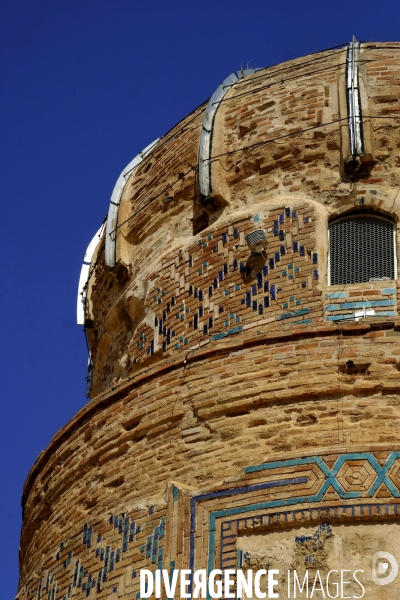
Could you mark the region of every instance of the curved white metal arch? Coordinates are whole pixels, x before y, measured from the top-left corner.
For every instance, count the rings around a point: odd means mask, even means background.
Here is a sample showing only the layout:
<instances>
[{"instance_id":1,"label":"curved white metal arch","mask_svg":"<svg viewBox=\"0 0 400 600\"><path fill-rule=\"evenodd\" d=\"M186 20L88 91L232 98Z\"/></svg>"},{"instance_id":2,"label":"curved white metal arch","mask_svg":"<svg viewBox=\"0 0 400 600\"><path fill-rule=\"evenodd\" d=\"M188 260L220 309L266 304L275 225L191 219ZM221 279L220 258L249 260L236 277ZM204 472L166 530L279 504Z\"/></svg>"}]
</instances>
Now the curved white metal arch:
<instances>
[{"instance_id":1,"label":"curved white metal arch","mask_svg":"<svg viewBox=\"0 0 400 600\"><path fill-rule=\"evenodd\" d=\"M118 222L118 215L122 194L128 178L134 170L151 151L160 138L157 138L136 156L123 170L118 178L113 190L111 197L110 202L107 220L105 247L105 263L110 267L114 267L116 263L116 230Z\"/></svg>"},{"instance_id":2,"label":"curved white metal arch","mask_svg":"<svg viewBox=\"0 0 400 600\"><path fill-rule=\"evenodd\" d=\"M77 301L77 325L84 325L85 321L85 309L87 293L87 284L89 276L91 261L98 244L103 234L105 227L105 221L96 233L89 244L85 253L79 279Z\"/></svg>"},{"instance_id":3,"label":"curved white metal arch","mask_svg":"<svg viewBox=\"0 0 400 600\"><path fill-rule=\"evenodd\" d=\"M220 84L211 97L208 103L203 117L199 151L199 162L198 166L199 172L199 178L200 192L206 198L212 195L211 174L211 164L210 160L211 156L213 127L216 113L223 98L233 84L240 79L248 75L253 74L261 69L244 69L231 74Z\"/></svg>"}]
</instances>

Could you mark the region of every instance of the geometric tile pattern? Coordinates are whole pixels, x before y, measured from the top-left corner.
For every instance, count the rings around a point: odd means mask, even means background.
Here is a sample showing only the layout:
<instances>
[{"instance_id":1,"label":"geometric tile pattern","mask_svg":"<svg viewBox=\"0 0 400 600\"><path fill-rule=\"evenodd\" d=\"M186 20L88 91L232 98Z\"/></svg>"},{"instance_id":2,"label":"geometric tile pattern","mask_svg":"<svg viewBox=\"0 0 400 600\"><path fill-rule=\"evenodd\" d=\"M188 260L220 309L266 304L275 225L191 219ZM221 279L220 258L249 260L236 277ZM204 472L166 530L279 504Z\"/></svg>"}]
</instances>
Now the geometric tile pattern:
<instances>
[{"instance_id":1,"label":"geometric tile pattern","mask_svg":"<svg viewBox=\"0 0 400 600\"><path fill-rule=\"evenodd\" d=\"M384 461L380 460L371 452L343 453L330 461L320 456L311 456L271 462L245 468L246 477L265 477L269 480L248 485L242 485L191 497L190 504L189 569L204 568L204 564L199 564L197 544L197 523L208 521L208 571L217 568L238 568L236 540L239 529L243 529L296 522L304 522L305 517L319 521L339 515L352 519L356 516L362 518L379 517L382 507L382 516L396 518L400 516L397 505L380 502L370 502L383 483L391 497L400 498L400 452L391 452ZM342 504L323 506L332 492L337 500L343 500ZM365 498L364 503L354 502L357 498ZM240 502L234 499L238 496L242 498ZM316 509L310 508L317 503Z\"/></svg>"}]
</instances>

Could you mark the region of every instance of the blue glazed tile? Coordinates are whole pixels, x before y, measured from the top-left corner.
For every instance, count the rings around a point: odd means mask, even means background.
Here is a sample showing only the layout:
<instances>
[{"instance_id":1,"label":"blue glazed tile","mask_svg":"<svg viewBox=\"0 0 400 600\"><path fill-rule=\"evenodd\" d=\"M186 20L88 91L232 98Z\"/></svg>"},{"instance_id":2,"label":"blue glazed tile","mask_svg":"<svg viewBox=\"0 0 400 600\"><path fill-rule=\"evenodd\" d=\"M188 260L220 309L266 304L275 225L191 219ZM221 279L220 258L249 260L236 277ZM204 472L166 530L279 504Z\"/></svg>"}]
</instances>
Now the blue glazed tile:
<instances>
[{"instance_id":1,"label":"blue glazed tile","mask_svg":"<svg viewBox=\"0 0 400 600\"><path fill-rule=\"evenodd\" d=\"M376 316L396 316L396 311L377 311L376 314Z\"/></svg>"},{"instance_id":2,"label":"blue glazed tile","mask_svg":"<svg viewBox=\"0 0 400 600\"><path fill-rule=\"evenodd\" d=\"M238 267L238 261L239 260L235 259L233 261L233 268L235 271Z\"/></svg>"},{"instance_id":3,"label":"blue glazed tile","mask_svg":"<svg viewBox=\"0 0 400 600\"><path fill-rule=\"evenodd\" d=\"M280 261L280 253L278 252L276 252L274 253L275 263Z\"/></svg>"},{"instance_id":4,"label":"blue glazed tile","mask_svg":"<svg viewBox=\"0 0 400 600\"><path fill-rule=\"evenodd\" d=\"M347 302L340 305L342 309L346 310L347 309L365 308L369 308L370 307L370 303L368 302Z\"/></svg>"},{"instance_id":5,"label":"blue glazed tile","mask_svg":"<svg viewBox=\"0 0 400 600\"><path fill-rule=\"evenodd\" d=\"M318 270L316 269L313 270L313 275L314 279L319 279L319 277Z\"/></svg>"},{"instance_id":6,"label":"blue glazed tile","mask_svg":"<svg viewBox=\"0 0 400 600\"><path fill-rule=\"evenodd\" d=\"M305 248L302 244L300 247L300 256L304 257L305 255Z\"/></svg>"},{"instance_id":7,"label":"blue glazed tile","mask_svg":"<svg viewBox=\"0 0 400 600\"><path fill-rule=\"evenodd\" d=\"M239 291L241 289L240 284L236 284L235 287L235 291Z\"/></svg>"},{"instance_id":8,"label":"blue glazed tile","mask_svg":"<svg viewBox=\"0 0 400 600\"><path fill-rule=\"evenodd\" d=\"M288 306L288 302L284 302L286 303L283 303L283 309L288 309L289 305Z\"/></svg>"},{"instance_id":9,"label":"blue glazed tile","mask_svg":"<svg viewBox=\"0 0 400 600\"><path fill-rule=\"evenodd\" d=\"M270 285L270 294L271 300L275 300L276 296L276 292L275 289L276 291L275 285Z\"/></svg>"},{"instance_id":10,"label":"blue glazed tile","mask_svg":"<svg viewBox=\"0 0 400 600\"><path fill-rule=\"evenodd\" d=\"M280 224L283 224L284 222L284 215L283 213L279 215L279 220Z\"/></svg>"},{"instance_id":11,"label":"blue glazed tile","mask_svg":"<svg viewBox=\"0 0 400 600\"><path fill-rule=\"evenodd\" d=\"M299 298L297 301L296 299L295 305L298 306L302 304L302 302Z\"/></svg>"},{"instance_id":12,"label":"blue glazed tile","mask_svg":"<svg viewBox=\"0 0 400 600\"><path fill-rule=\"evenodd\" d=\"M285 210L285 215L286 217L290 217L291 211L290 207L286 207Z\"/></svg>"},{"instance_id":13,"label":"blue glazed tile","mask_svg":"<svg viewBox=\"0 0 400 600\"><path fill-rule=\"evenodd\" d=\"M294 301L294 296L290 296L289 299L290 302Z\"/></svg>"},{"instance_id":14,"label":"blue glazed tile","mask_svg":"<svg viewBox=\"0 0 400 600\"><path fill-rule=\"evenodd\" d=\"M288 319L293 317L294 316L292 312L287 312L289 313L283 313L279 315L276 316L276 321L279 321Z\"/></svg>"},{"instance_id":15,"label":"blue glazed tile","mask_svg":"<svg viewBox=\"0 0 400 600\"><path fill-rule=\"evenodd\" d=\"M289 280L293 280L294 279L294 275L293 274L289 274L288 277Z\"/></svg>"},{"instance_id":16,"label":"blue glazed tile","mask_svg":"<svg viewBox=\"0 0 400 600\"><path fill-rule=\"evenodd\" d=\"M229 318L232 319L235 317L235 313L230 313Z\"/></svg>"},{"instance_id":17,"label":"blue glazed tile","mask_svg":"<svg viewBox=\"0 0 400 600\"><path fill-rule=\"evenodd\" d=\"M224 290L224 295L227 296L229 295L229 289L225 289L227 290Z\"/></svg>"},{"instance_id":18,"label":"blue glazed tile","mask_svg":"<svg viewBox=\"0 0 400 600\"><path fill-rule=\"evenodd\" d=\"M287 275L287 271L285 270L284 269L281 273L282 278L283 277L286 277Z\"/></svg>"},{"instance_id":19,"label":"blue glazed tile","mask_svg":"<svg viewBox=\"0 0 400 600\"><path fill-rule=\"evenodd\" d=\"M264 265L262 271L263 271L263 275L266 276L268 275L268 266L266 265Z\"/></svg>"},{"instance_id":20,"label":"blue glazed tile","mask_svg":"<svg viewBox=\"0 0 400 600\"><path fill-rule=\"evenodd\" d=\"M257 294L257 285L253 284L255 285L252 285L252 294L253 296Z\"/></svg>"},{"instance_id":21,"label":"blue glazed tile","mask_svg":"<svg viewBox=\"0 0 400 600\"><path fill-rule=\"evenodd\" d=\"M244 300L246 299L241 299L241 305L244 305L246 301Z\"/></svg>"},{"instance_id":22,"label":"blue glazed tile","mask_svg":"<svg viewBox=\"0 0 400 600\"><path fill-rule=\"evenodd\" d=\"M219 308L219 313L223 313L224 312L224 308L225 307L221 306Z\"/></svg>"},{"instance_id":23,"label":"blue glazed tile","mask_svg":"<svg viewBox=\"0 0 400 600\"><path fill-rule=\"evenodd\" d=\"M227 327L228 327L230 323L229 322L228 320L224 322L224 326Z\"/></svg>"},{"instance_id":24,"label":"blue glazed tile","mask_svg":"<svg viewBox=\"0 0 400 600\"><path fill-rule=\"evenodd\" d=\"M242 326L238 326L233 328L227 331L228 335L232 335L238 333L242 331Z\"/></svg>"},{"instance_id":25,"label":"blue glazed tile","mask_svg":"<svg viewBox=\"0 0 400 600\"><path fill-rule=\"evenodd\" d=\"M317 264L318 262L318 254L314 252L313 255L312 260L313 264Z\"/></svg>"},{"instance_id":26,"label":"blue glazed tile","mask_svg":"<svg viewBox=\"0 0 400 600\"><path fill-rule=\"evenodd\" d=\"M280 248L280 252L281 256L285 256L286 254L286 250L285 246L281 245Z\"/></svg>"},{"instance_id":27,"label":"blue glazed tile","mask_svg":"<svg viewBox=\"0 0 400 600\"><path fill-rule=\"evenodd\" d=\"M296 252L298 251L298 243L297 241L293 241L293 251Z\"/></svg>"},{"instance_id":28,"label":"blue glazed tile","mask_svg":"<svg viewBox=\"0 0 400 600\"><path fill-rule=\"evenodd\" d=\"M241 321L241 317L240 316L236 316L235 320L236 322L240 322Z\"/></svg>"},{"instance_id":29,"label":"blue glazed tile","mask_svg":"<svg viewBox=\"0 0 400 600\"><path fill-rule=\"evenodd\" d=\"M275 265L274 260L275 259L271 258L269 260L269 267L270 269L274 269Z\"/></svg>"},{"instance_id":30,"label":"blue glazed tile","mask_svg":"<svg viewBox=\"0 0 400 600\"><path fill-rule=\"evenodd\" d=\"M396 305L396 300L394 299L385 299L387 300L382 300L372 301L371 304L372 307L394 306Z\"/></svg>"},{"instance_id":31,"label":"blue glazed tile","mask_svg":"<svg viewBox=\"0 0 400 600\"><path fill-rule=\"evenodd\" d=\"M259 216L257 213L253 218L254 222L258 222L259 220Z\"/></svg>"},{"instance_id":32,"label":"blue glazed tile","mask_svg":"<svg viewBox=\"0 0 400 600\"><path fill-rule=\"evenodd\" d=\"M229 334L226 332L222 332L213 336L212 335L212 340L215 341L216 341L223 338L227 336Z\"/></svg>"},{"instance_id":33,"label":"blue glazed tile","mask_svg":"<svg viewBox=\"0 0 400 600\"><path fill-rule=\"evenodd\" d=\"M203 273L202 269L199 269L198 271L198 275L202 275Z\"/></svg>"},{"instance_id":34,"label":"blue glazed tile","mask_svg":"<svg viewBox=\"0 0 400 600\"><path fill-rule=\"evenodd\" d=\"M293 210L292 213L292 218L293 220L297 219L297 211Z\"/></svg>"},{"instance_id":35,"label":"blue glazed tile","mask_svg":"<svg viewBox=\"0 0 400 600\"><path fill-rule=\"evenodd\" d=\"M282 242L285 238L285 234L284 230L280 230L279 233L279 238Z\"/></svg>"},{"instance_id":36,"label":"blue glazed tile","mask_svg":"<svg viewBox=\"0 0 400 600\"><path fill-rule=\"evenodd\" d=\"M180 345L179 347L179 343L178 343L176 344L175 345L175 349L179 349Z\"/></svg>"},{"instance_id":37,"label":"blue glazed tile","mask_svg":"<svg viewBox=\"0 0 400 600\"><path fill-rule=\"evenodd\" d=\"M294 312L294 315L295 317L305 315L310 313L311 309L307 308L303 309L301 309Z\"/></svg>"},{"instance_id":38,"label":"blue glazed tile","mask_svg":"<svg viewBox=\"0 0 400 600\"><path fill-rule=\"evenodd\" d=\"M295 271L296 274L301 272L301 267L297 267L296 266Z\"/></svg>"},{"instance_id":39,"label":"blue glazed tile","mask_svg":"<svg viewBox=\"0 0 400 600\"><path fill-rule=\"evenodd\" d=\"M239 232L237 228L234 228L233 234L234 238L234 239L238 239L239 237Z\"/></svg>"},{"instance_id":40,"label":"blue glazed tile","mask_svg":"<svg viewBox=\"0 0 400 600\"><path fill-rule=\"evenodd\" d=\"M205 260L202 265L204 269L205 268L209 265L208 264Z\"/></svg>"},{"instance_id":41,"label":"blue glazed tile","mask_svg":"<svg viewBox=\"0 0 400 600\"><path fill-rule=\"evenodd\" d=\"M387 295L396 294L396 289L394 288L386 288L382 290L382 295Z\"/></svg>"},{"instance_id":42,"label":"blue glazed tile","mask_svg":"<svg viewBox=\"0 0 400 600\"><path fill-rule=\"evenodd\" d=\"M308 218L310 217L304 217L304 223L308 223L310 219Z\"/></svg>"},{"instance_id":43,"label":"blue glazed tile","mask_svg":"<svg viewBox=\"0 0 400 600\"><path fill-rule=\"evenodd\" d=\"M224 245L227 242L228 238L227 233L223 233L222 236L222 241Z\"/></svg>"},{"instance_id":44,"label":"blue glazed tile","mask_svg":"<svg viewBox=\"0 0 400 600\"><path fill-rule=\"evenodd\" d=\"M310 319L303 319L305 320L297 321L293 322L293 324L308 324L312 322L312 320Z\"/></svg>"},{"instance_id":45,"label":"blue glazed tile","mask_svg":"<svg viewBox=\"0 0 400 600\"><path fill-rule=\"evenodd\" d=\"M279 221L277 220L275 220L273 224L273 233L274 235L278 235L279 231Z\"/></svg>"},{"instance_id":46,"label":"blue glazed tile","mask_svg":"<svg viewBox=\"0 0 400 600\"><path fill-rule=\"evenodd\" d=\"M330 294L329 293L329 298L332 299L347 298L348 294L345 292L335 292Z\"/></svg>"},{"instance_id":47,"label":"blue glazed tile","mask_svg":"<svg viewBox=\"0 0 400 600\"><path fill-rule=\"evenodd\" d=\"M326 318L326 320L333 321L337 321L347 319L354 319L354 315L352 314L343 314L339 315L328 315Z\"/></svg>"}]
</instances>

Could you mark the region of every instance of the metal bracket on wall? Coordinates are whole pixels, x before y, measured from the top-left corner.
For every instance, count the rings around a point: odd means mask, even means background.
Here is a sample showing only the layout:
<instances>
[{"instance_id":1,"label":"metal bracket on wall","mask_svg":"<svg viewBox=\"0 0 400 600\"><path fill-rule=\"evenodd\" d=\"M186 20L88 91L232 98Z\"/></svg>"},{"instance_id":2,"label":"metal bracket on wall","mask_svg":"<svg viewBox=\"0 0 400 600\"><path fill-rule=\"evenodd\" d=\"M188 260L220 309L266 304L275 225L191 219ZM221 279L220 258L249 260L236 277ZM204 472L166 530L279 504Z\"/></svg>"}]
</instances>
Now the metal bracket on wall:
<instances>
[{"instance_id":1,"label":"metal bracket on wall","mask_svg":"<svg viewBox=\"0 0 400 600\"><path fill-rule=\"evenodd\" d=\"M112 267L116 266L116 230L118 223L118 216L122 194L127 181L135 169L150 152L160 139L158 138L150 144L131 161L120 174L113 190L110 201L106 227L105 252L105 261L107 266Z\"/></svg>"},{"instance_id":2,"label":"metal bracket on wall","mask_svg":"<svg viewBox=\"0 0 400 600\"><path fill-rule=\"evenodd\" d=\"M202 123L202 128L200 137L199 160L199 180L200 192L204 198L210 197L212 193L211 178L211 155L213 128L215 117L220 104L226 94L233 84L240 79L248 75L253 74L260 69L251 68L241 70L230 75L220 84L211 97L206 107Z\"/></svg>"},{"instance_id":3,"label":"metal bracket on wall","mask_svg":"<svg viewBox=\"0 0 400 600\"><path fill-rule=\"evenodd\" d=\"M353 157L358 156L364 153L361 107L361 102L359 85L358 62L360 43L354 36L348 47L346 65L346 85L349 123L350 148L350 152Z\"/></svg>"}]
</instances>

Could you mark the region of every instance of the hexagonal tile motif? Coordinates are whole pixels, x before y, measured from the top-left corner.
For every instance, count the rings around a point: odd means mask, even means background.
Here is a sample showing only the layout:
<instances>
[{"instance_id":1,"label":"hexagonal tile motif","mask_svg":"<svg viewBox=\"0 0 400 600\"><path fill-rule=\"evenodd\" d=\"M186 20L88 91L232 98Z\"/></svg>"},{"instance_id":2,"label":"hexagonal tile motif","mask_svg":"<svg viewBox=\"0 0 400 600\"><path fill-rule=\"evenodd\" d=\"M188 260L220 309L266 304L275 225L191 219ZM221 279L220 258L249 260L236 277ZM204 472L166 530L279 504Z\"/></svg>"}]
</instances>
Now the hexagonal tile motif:
<instances>
[{"instance_id":1,"label":"hexagonal tile motif","mask_svg":"<svg viewBox=\"0 0 400 600\"><path fill-rule=\"evenodd\" d=\"M377 473L367 460L348 460L341 467L337 475L337 479L343 488L345 492L351 492L355 491L367 493L372 484L377 477Z\"/></svg>"},{"instance_id":2,"label":"hexagonal tile motif","mask_svg":"<svg viewBox=\"0 0 400 600\"><path fill-rule=\"evenodd\" d=\"M388 474L389 477L398 490L400 491L400 459L396 459L393 464L391 468L389 469Z\"/></svg>"}]
</instances>

